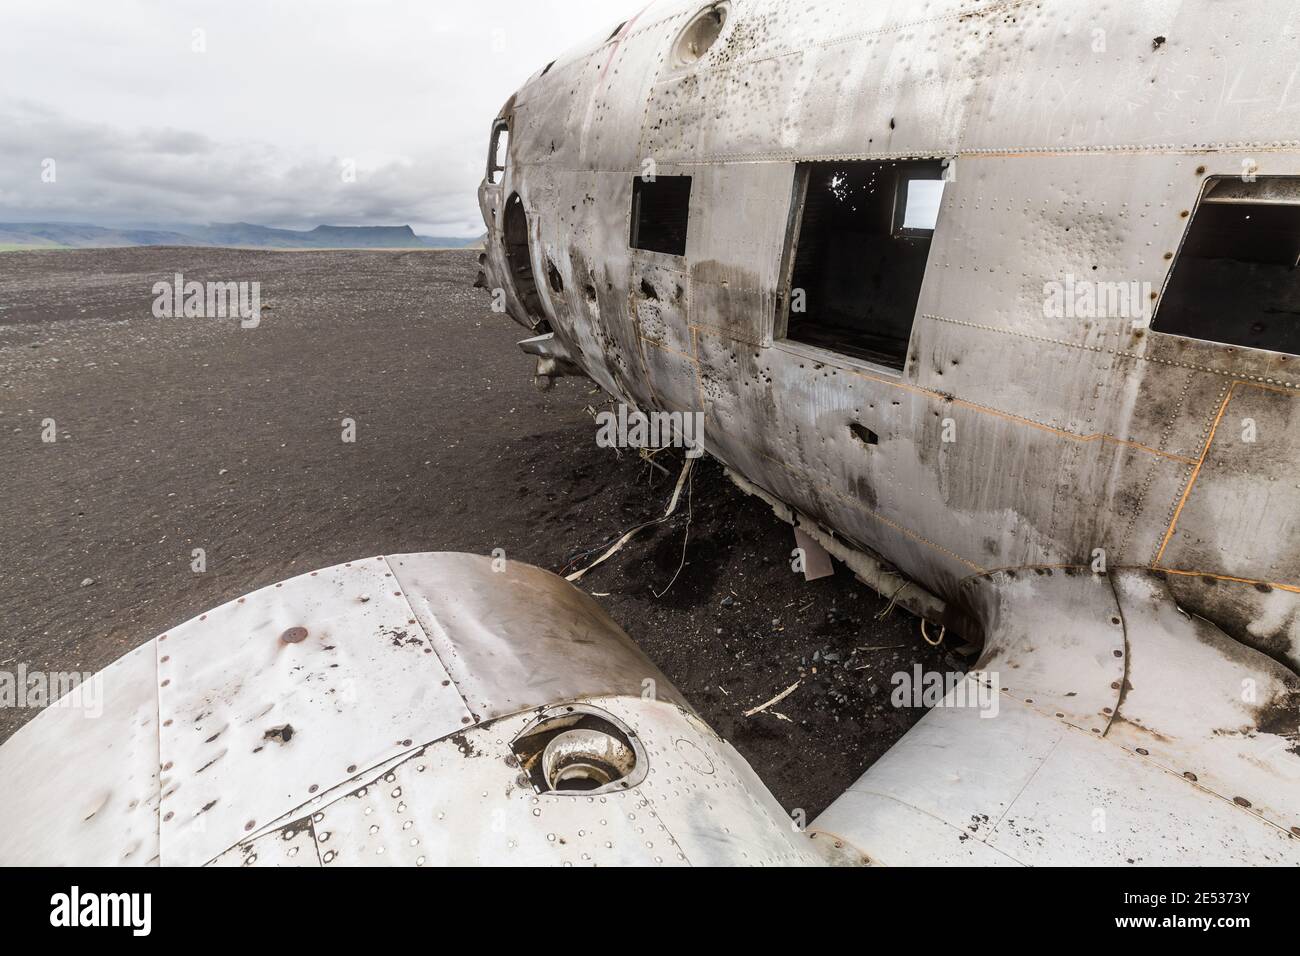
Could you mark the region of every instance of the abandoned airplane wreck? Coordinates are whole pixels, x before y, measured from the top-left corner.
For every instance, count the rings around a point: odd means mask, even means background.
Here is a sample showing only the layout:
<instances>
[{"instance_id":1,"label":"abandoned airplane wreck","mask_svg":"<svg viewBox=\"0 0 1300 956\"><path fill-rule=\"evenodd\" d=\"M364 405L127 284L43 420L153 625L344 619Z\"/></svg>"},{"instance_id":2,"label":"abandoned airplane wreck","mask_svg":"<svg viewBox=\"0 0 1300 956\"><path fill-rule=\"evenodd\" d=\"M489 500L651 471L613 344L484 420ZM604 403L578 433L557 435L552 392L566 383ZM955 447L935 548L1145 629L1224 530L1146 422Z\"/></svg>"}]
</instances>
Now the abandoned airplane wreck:
<instances>
[{"instance_id":1,"label":"abandoned airplane wreck","mask_svg":"<svg viewBox=\"0 0 1300 956\"><path fill-rule=\"evenodd\" d=\"M655 5L608 37L545 66L500 112L481 202L491 237L483 283L503 293L543 376L580 372L629 406L705 413L705 447L742 482L880 587L889 568L913 583L899 598L924 617L985 641L980 669L1000 674L1005 710L997 721L936 709L813 826L884 862L1255 859L1257 836L1277 859L1296 860L1300 767L1300 560L1298 456L1300 193L1296 11L1282 4L1224 23L1197 2L1128 8L1030 3ZM1090 833L1097 788L1119 789L1131 803L1111 810L1107 838Z\"/></svg>"},{"instance_id":2,"label":"abandoned airplane wreck","mask_svg":"<svg viewBox=\"0 0 1300 956\"><path fill-rule=\"evenodd\" d=\"M581 374L631 409L704 414L703 446L743 488L923 619L983 645L976 669L806 830L794 827L754 773L585 594L539 570L469 555L375 557L263 589L163 635L105 670L106 717L88 737L52 708L0 748L0 771L36 780L0 827L0 860L262 865L507 863L1008 865L1295 864L1300 861L1300 323L1300 10L1279 0L1226 9L1207 0L1150 4L736 0L659 3L537 71L495 117L480 202L489 233L480 282L524 328L539 382ZM84 800L64 801L70 773L104 782ZM244 636L237 655L213 643L232 630Z\"/></svg>"}]
</instances>

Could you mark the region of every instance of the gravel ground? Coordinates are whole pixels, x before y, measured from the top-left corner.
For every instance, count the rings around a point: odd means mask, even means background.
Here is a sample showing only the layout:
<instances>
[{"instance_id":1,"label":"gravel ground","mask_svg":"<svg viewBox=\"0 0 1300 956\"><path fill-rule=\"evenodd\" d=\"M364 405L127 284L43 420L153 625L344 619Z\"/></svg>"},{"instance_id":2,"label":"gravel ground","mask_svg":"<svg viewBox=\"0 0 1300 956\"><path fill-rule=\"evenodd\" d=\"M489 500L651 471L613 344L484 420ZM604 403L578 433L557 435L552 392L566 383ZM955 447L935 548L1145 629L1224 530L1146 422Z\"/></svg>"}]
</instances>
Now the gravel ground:
<instances>
[{"instance_id":1,"label":"gravel ground","mask_svg":"<svg viewBox=\"0 0 1300 956\"><path fill-rule=\"evenodd\" d=\"M588 381L561 380L548 395L532 389L530 361L514 347L524 331L487 308L488 299L471 289L477 254L465 252L295 252L148 248L0 254L0 669L95 671L168 627L251 590L302 572L372 554L430 550L493 551L555 570L663 511L674 481L635 457L597 448L589 406L604 400ZM736 745L787 808L818 813L922 715L890 706L890 675L920 662L928 669L951 670L960 663L919 642L916 621L900 609L878 622L885 603L839 567L836 576L808 584L788 566L793 533L759 501L742 495L708 458L695 467L688 510L647 531L582 581L716 729ZM152 318L152 284L179 271L188 279L260 281L265 311L260 328L243 331L232 321ZM13 708L0 711L0 741L33 715ZM769 714L741 715L798 681L800 687ZM345 416L357 422L356 444L339 440ZM190 570L193 548L206 550L207 572ZM55 419L58 441L42 442L43 420Z\"/></svg>"}]
</instances>

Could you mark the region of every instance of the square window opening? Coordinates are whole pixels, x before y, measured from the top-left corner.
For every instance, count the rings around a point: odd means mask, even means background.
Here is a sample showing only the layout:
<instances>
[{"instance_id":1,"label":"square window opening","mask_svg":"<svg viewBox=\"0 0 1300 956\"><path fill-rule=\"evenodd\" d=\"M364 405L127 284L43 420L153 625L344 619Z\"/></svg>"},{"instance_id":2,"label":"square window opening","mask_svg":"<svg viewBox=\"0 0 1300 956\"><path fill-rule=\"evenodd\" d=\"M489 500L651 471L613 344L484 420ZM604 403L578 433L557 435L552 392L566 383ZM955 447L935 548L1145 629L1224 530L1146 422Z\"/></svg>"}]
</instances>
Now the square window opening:
<instances>
[{"instance_id":1,"label":"square window opening","mask_svg":"<svg viewBox=\"0 0 1300 956\"><path fill-rule=\"evenodd\" d=\"M821 162L800 164L796 181L796 200L786 257L786 281L778 304L777 337L827 349L898 370L905 367L910 338L945 185L943 164L938 161L890 161L882 162Z\"/></svg>"},{"instance_id":2,"label":"square window opening","mask_svg":"<svg viewBox=\"0 0 1300 956\"><path fill-rule=\"evenodd\" d=\"M1237 176L1211 179L1192 219L1151 325L1156 331L1228 345L1300 355L1300 178L1266 177L1248 183Z\"/></svg>"},{"instance_id":3,"label":"square window opening","mask_svg":"<svg viewBox=\"0 0 1300 956\"><path fill-rule=\"evenodd\" d=\"M657 176L651 181L639 176L634 180L632 207L630 243L632 248L684 257L686 250L692 176Z\"/></svg>"}]
</instances>

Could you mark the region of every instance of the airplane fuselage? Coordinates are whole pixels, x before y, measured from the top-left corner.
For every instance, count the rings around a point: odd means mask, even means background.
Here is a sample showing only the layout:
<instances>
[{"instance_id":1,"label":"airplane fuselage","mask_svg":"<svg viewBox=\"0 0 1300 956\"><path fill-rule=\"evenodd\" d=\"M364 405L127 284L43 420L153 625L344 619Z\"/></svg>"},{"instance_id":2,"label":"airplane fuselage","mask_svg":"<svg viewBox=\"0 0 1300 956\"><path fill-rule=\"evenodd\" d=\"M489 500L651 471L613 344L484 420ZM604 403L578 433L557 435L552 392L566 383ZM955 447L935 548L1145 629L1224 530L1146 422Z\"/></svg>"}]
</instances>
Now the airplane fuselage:
<instances>
[{"instance_id":1,"label":"airplane fuselage","mask_svg":"<svg viewBox=\"0 0 1300 956\"><path fill-rule=\"evenodd\" d=\"M1300 10L1284 2L1253 3L1224 42L1213 25L1238 3L1176 2L1139 5L938 2L927 4L828 2L809 7L765 0L653 4L610 36L551 63L517 91L499 117L509 155L479 191L489 231L487 274L521 324L553 335L565 358L619 400L641 409L705 412L705 447L736 473L863 552L880 556L963 615L977 617L981 587L1006 575L1135 568L1161 572L1179 603L1293 668L1300 660L1300 510L1297 342L1297 285L1273 259L1298 254L1295 183L1300 175ZM1216 240L1249 250L1245 266L1215 247ZM1251 52L1267 46L1279 56L1266 62Z\"/></svg>"}]
</instances>

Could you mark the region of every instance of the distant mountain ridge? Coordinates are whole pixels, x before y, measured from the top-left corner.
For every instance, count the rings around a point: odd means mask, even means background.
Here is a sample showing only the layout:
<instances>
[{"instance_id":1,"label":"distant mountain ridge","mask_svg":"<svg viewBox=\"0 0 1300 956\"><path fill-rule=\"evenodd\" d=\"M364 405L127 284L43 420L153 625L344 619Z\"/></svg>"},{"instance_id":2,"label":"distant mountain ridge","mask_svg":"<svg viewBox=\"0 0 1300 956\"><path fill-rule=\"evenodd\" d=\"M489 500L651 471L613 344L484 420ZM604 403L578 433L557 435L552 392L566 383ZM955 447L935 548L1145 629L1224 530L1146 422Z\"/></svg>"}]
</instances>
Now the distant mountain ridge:
<instances>
[{"instance_id":1,"label":"distant mountain ridge","mask_svg":"<svg viewBox=\"0 0 1300 956\"><path fill-rule=\"evenodd\" d=\"M161 229L113 228L76 223L0 223L0 247L43 248L104 248L165 245L281 249L365 248L382 249L465 248L478 246L484 239L420 236L409 226L343 226L321 225L309 231L282 229L247 223L215 223L205 226L183 226Z\"/></svg>"}]
</instances>

